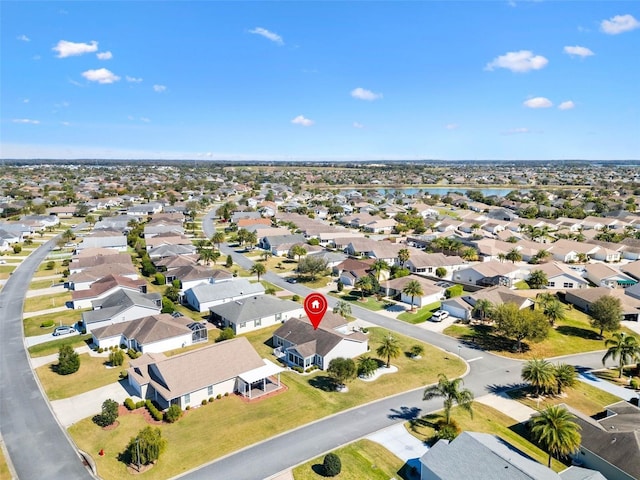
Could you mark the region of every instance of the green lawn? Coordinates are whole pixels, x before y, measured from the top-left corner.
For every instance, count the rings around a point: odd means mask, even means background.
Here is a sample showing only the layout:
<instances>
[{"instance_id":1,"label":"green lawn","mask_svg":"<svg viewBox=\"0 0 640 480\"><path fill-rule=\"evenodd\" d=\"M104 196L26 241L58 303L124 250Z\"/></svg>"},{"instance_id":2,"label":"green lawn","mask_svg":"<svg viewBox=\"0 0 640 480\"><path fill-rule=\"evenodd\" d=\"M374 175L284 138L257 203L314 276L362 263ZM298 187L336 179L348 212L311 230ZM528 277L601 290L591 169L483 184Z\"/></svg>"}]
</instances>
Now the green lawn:
<instances>
[{"instance_id":1,"label":"green lawn","mask_svg":"<svg viewBox=\"0 0 640 480\"><path fill-rule=\"evenodd\" d=\"M463 431L470 431L497 435L518 449L546 466L548 457L546 453L521 435L525 434L525 428L510 417L501 412L481 403L473 402L473 418L470 418L469 414L458 407L452 408L452 417ZM416 420L411 420L405 423L407 430L417 438L432 445L436 441L434 425L442 417L437 413L433 413ZM553 458L552 463L552 469L557 472L564 470L567 466Z\"/></svg>"},{"instance_id":2,"label":"green lawn","mask_svg":"<svg viewBox=\"0 0 640 480\"><path fill-rule=\"evenodd\" d=\"M33 312L64 306L66 303L71 301L71 292L67 291L53 295L49 294L24 299L24 312Z\"/></svg>"},{"instance_id":3,"label":"green lawn","mask_svg":"<svg viewBox=\"0 0 640 480\"><path fill-rule=\"evenodd\" d=\"M168 442L168 449L155 467L144 475L149 479L165 479L259 441L346 409L404 391L425 386L436 381L438 373L444 372L451 378L462 374L466 369L462 362L431 346L426 345L422 360L413 360L404 354L391 362L399 368L399 373L381 376L376 382L351 381L348 394L328 390L328 377L321 370L309 375L300 375L293 372L283 372L281 379L287 390L267 399L249 403L234 395L191 410L175 424L162 424L161 429ZM124 478L127 474L125 465L117 459L127 443L145 424L137 414L119 418L120 426L113 431L104 431L87 418L70 427L69 431L81 450L93 453L100 476L107 480ZM261 356L272 359L272 348L267 341L278 325L246 335ZM386 331L374 327L369 333L371 350L375 351ZM397 334L403 352L420 342ZM211 431L225 440L211 448ZM103 458L94 455L103 447L107 453Z\"/></svg>"},{"instance_id":4,"label":"green lawn","mask_svg":"<svg viewBox=\"0 0 640 480\"><path fill-rule=\"evenodd\" d=\"M333 478L337 480L387 480L391 478L410 478L405 475L403 461L379 444L369 440L363 439L340 448L333 452L340 457L342 468L341 473ZM320 456L293 469L294 480L320 480L326 478L322 473L322 464L324 456Z\"/></svg>"},{"instance_id":5,"label":"green lawn","mask_svg":"<svg viewBox=\"0 0 640 480\"><path fill-rule=\"evenodd\" d=\"M408 323L415 324L421 323L430 319L432 315L433 311L438 310L441 306L441 302L435 302L412 312L410 311L406 311L398 315L397 319L404 321Z\"/></svg>"},{"instance_id":6,"label":"green lawn","mask_svg":"<svg viewBox=\"0 0 640 480\"><path fill-rule=\"evenodd\" d=\"M369 310L375 311L379 311L383 309L387 304L383 301L379 301L373 296L364 296L364 302L359 290L353 290L349 292L338 293L334 291L329 292L329 296L330 295L344 301L352 303L357 306L365 308Z\"/></svg>"},{"instance_id":7,"label":"green lawn","mask_svg":"<svg viewBox=\"0 0 640 480\"><path fill-rule=\"evenodd\" d=\"M80 357L80 368L76 373L68 375L60 375L55 372L55 366L58 362L40 367L35 370L50 401L71 397L118 381L120 372L128 368L128 356L125 355L125 362L122 366L113 368L107 367L108 358L104 357L92 357L87 354L82 354Z\"/></svg>"},{"instance_id":8,"label":"green lawn","mask_svg":"<svg viewBox=\"0 0 640 480\"><path fill-rule=\"evenodd\" d=\"M0 480L10 480L12 477L5 457L3 449L0 449Z\"/></svg>"},{"instance_id":9,"label":"green lawn","mask_svg":"<svg viewBox=\"0 0 640 480\"><path fill-rule=\"evenodd\" d=\"M49 320L53 320L55 324L54 326L63 325L72 325L81 319L81 312L84 310L73 310L69 309L61 312L57 312L26 318L23 321L25 337L40 335L53 331L54 327L44 328L39 327L41 324Z\"/></svg>"},{"instance_id":10,"label":"green lawn","mask_svg":"<svg viewBox=\"0 0 640 480\"><path fill-rule=\"evenodd\" d=\"M32 346L27 349L32 358L45 356L58 353L60 346L68 344L75 348L87 345L88 340L92 339L91 334L83 335L61 336L54 340ZM51 330L53 330L52 326Z\"/></svg>"},{"instance_id":11,"label":"green lawn","mask_svg":"<svg viewBox=\"0 0 640 480\"><path fill-rule=\"evenodd\" d=\"M624 367L624 374L622 378L620 378L618 368L594 371L593 374L602 379L614 384L615 385L630 389L629 382L629 375L633 378L640 379L640 362L635 364Z\"/></svg>"},{"instance_id":12,"label":"green lawn","mask_svg":"<svg viewBox=\"0 0 640 480\"><path fill-rule=\"evenodd\" d=\"M563 355L567 355L591 351L605 350L604 340L600 339L598 330L590 326L588 315L575 309L567 309L566 314L568 319L556 322L555 328L550 329L548 338L541 343L534 343L523 341L523 353L514 352L515 342L494 333L493 327L485 325L475 325L455 324L445 329L444 333L453 337L477 344L480 348L514 358L524 359L537 358L550 358ZM626 333L633 334L630 330L623 328ZM605 332L605 338L609 337Z\"/></svg>"},{"instance_id":13,"label":"green lawn","mask_svg":"<svg viewBox=\"0 0 640 480\"><path fill-rule=\"evenodd\" d=\"M574 387L566 389L562 396L545 397L539 403L539 409L543 410L549 406L564 403L589 416L602 412L605 406L615 403L622 399L614 395L580 381L578 381ZM507 392L511 397L534 409L538 410L538 402L536 397L526 396L532 391L527 387Z\"/></svg>"},{"instance_id":14,"label":"green lawn","mask_svg":"<svg viewBox=\"0 0 640 480\"><path fill-rule=\"evenodd\" d=\"M63 280L61 275L59 279L60 280L38 280L32 281L29 285L29 289L31 290L35 290L47 288L50 288L53 284L62 282Z\"/></svg>"}]
</instances>

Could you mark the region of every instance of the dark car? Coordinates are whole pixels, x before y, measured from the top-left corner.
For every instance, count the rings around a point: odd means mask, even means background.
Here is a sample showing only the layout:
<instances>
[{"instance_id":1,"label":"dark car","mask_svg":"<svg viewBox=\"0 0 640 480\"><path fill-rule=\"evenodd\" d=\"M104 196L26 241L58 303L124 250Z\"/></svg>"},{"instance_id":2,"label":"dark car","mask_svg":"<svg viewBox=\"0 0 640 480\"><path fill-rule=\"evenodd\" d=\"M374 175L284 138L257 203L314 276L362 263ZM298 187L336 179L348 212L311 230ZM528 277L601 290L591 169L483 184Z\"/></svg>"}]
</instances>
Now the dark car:
<instances>
[{"instance_id":1,"label":"dark car","mask_svg":"<svg viewBox=\"0 0 640 480\"><path fill-rule=\"evenodd\" d=\"M53 332L53 336L58 336L68 334L75 333L75 329L74 328L70 326L63 325L55 328Z\"/></svg>"},{"instance_id":2,"label":"dark car","mask_svg":"<svg viewBox=\"0 0 640 480\"><path fill-rule=\"evenodd\" d=\"M292 277L286 280L287 282L293 284L297 283L297 279Z\"/></svg>"}]
</instances>

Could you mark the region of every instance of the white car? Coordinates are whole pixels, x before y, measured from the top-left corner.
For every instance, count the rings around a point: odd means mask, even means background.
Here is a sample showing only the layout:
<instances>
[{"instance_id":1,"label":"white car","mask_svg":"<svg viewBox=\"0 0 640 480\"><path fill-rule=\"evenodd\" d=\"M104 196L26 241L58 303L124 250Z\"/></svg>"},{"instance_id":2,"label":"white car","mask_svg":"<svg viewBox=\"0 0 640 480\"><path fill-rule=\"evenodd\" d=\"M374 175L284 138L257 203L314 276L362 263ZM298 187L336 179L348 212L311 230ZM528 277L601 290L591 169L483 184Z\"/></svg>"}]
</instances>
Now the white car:
<instances>
[{"instance_id":1,"label":"white car","mask_svg":"<svg viewBox=\"0 0 640 480\"><path fill-rule=\"evenodd\" d=\"M431 320L435 322L440 322L448 317L449 317L449 313L440 309L432 314Z\"/></svg>"}]
</instances>

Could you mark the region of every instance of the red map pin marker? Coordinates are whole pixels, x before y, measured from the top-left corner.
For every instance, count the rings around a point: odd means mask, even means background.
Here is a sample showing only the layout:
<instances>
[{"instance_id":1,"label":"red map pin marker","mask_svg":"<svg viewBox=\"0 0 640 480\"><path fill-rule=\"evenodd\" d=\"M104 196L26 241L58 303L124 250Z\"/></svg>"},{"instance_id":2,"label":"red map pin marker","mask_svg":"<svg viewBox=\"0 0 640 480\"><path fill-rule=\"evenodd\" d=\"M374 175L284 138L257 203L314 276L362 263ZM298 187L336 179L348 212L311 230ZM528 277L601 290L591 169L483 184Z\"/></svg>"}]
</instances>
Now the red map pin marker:
<instances>
[{"instance_id":1,"label":"red map pin marker","mask_svg":"<svg viewBox=\"0 0 640 480\"><path fill-rule=\"evenodd\" d=\"M304 309L314 328L314 330L317 329L320 323L323 318L328 306L328 303L324 295L317 293L312 293L307 296L304 301Z\"/></svg>"}]
</instances>

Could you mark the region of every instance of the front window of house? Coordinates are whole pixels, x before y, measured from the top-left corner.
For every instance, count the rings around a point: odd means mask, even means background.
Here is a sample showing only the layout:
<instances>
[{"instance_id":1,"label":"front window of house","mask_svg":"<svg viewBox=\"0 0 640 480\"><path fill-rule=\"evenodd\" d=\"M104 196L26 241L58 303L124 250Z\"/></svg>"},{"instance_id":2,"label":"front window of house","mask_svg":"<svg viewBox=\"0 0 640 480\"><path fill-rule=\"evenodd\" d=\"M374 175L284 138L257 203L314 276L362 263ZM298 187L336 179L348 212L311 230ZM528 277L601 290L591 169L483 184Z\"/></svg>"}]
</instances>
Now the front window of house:
<instances>
[{"instance_id":1,"label":"front window of house","mask_svg":"<svg viewBox=\"0 0 640 480\"><path fill-rule=\"evenodd\" d=\"M209 396L213 395L213 386L211 385L207 387L207 393Z\"/></svg>"},{"instance_id":2,"label":"front window of house","mask_svg":"<svg viewBox=\"0 0 640 480\"><path fill-rule=\"evenodd\" d=\"M190 394L188 393L184 395L184 404L187 405L190 403Z\"/></svg>"}]
</instances>

